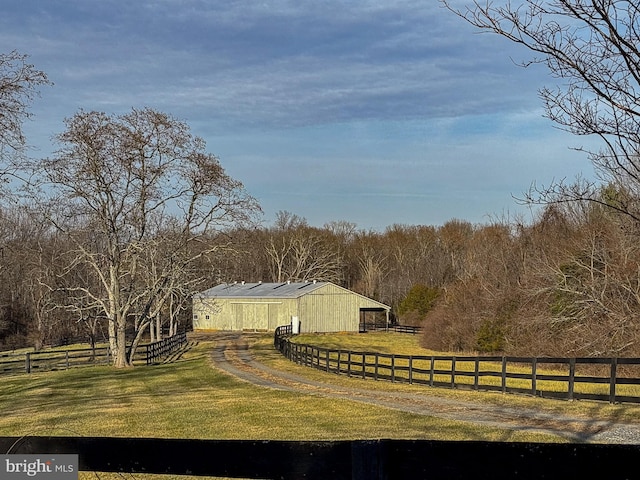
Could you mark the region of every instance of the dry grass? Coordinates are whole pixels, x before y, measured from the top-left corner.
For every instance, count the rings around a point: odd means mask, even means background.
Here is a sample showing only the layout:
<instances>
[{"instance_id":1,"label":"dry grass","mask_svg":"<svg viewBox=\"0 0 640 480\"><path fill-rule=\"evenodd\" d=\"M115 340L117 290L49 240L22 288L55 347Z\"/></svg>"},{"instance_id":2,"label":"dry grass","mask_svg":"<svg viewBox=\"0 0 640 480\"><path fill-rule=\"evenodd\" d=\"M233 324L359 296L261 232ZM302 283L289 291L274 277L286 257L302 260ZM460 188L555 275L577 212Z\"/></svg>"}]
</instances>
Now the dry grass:
<instances>
[{"instance_id":1,"label":"dry grass","mask_svg":"<svg viewBox=\"0 0 640 480\"><path fill-rule=\"evenodd\" d=\"M365 380L354 377L348 378L293 364L282 356L270 355L266 352L273 339L264 339L253 348L260 352L265 352L262 357L264 361L277 368L295 369L296 373L321 380L330 378L332 383L337 383L341 385L366 384L366 388L420 392L426 392L430 395L501 405L534 408L553 413L584 416L600 420L634 422L640 422L640 406L633 404L610 404L606 402L552 400L530 396L431 387L423 385L413 385ZM436 352L422 348L418 343L419 337L404 334L380 332L370 332L366 334L304 334L295 337L295 342L324 348L406 355L454 355L451 353ZM567 386L566 382L556 382L548 380L538 380L538 389L566 391ZM592 385L576 383L576 391L592 393L606 393L609 385ZM619 394L640 396L640 390L637 386L623 385L617 388ZM530 388L531 384L530 380L508 379L508 386ZM458 362L455 369L472 372L474 368L472 362ZM530 373L530 369L511 364L508 371L516 373ZM543 368L538 372L546 374L566 374L566 370ZM460 377L455 381L473 384L473 377ZM450 362L437 362L436 368L450 369ZM435 381L450 382L450 375L436 376ZM493 368L497 373L501 368L500 363L494 363ZM492 378L494 385L500 385L500 378ZM490 370L492 365L483 364L483 369Z\"/></svg>"},{"instance_id":2,"label":"dry grass","mask_svg":"<svg viewBox=\"0 0 640 480\"><path fill-rule=\"evenodd\" d=\"M108 367L92 367L3 378L0 388L0 436L49 435L229 439L321 440L390 438L529 441L553 438L480 427L361 404L353 401L339 400L256 387L228 376L211 367L208 357L211 346L202 343L176 363L119 370Z\"/></svg>"},{"instance_id":3,"label":"dry grass","mask_svg":"<svg viewBox=\"0 0 640 480\"><path fill-rule=\"evenodd\" d=\"M119 370L108 367L92 367L3 378L0 384L0 436L46 435L229 439L327 440L395 438L411 439L509 441L555 442L562 440L554 436L492 428L403 412L350 401L256 387L224 374L211 366L209 356L212 344L204 342L189 350L179 361L168 364ZM263 335L254 342L251 349L260 360L274 367L339 384L425 393L425 387L345 378L296 365L285 359L273 349L271 335ZM409 353L418 349L416 338L406 335L372 334L365 336L340 336L322 338L351 349L363 345L380 351ZM450 396L477 401L525 405L530 401L539 407L543 401L539 399L428 388L428 395ZM128 474L123 475L82 472L79 479L186 480L203 480L179 476ZM638 418L640 410L597 404L594 414L622 418L628 415ZM545 402L551 410L574 411L577 402Z\"/></svg>"}]
</instances>

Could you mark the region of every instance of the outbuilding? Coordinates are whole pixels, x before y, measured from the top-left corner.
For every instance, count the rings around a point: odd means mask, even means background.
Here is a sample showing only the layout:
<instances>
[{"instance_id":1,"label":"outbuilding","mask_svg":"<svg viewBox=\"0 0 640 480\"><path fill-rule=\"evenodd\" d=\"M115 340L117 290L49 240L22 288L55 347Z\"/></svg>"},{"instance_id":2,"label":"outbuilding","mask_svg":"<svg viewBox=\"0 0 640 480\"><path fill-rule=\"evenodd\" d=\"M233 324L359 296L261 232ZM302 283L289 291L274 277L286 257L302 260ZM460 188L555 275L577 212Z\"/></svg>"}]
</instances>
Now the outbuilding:
<instances>
[{"instance_id":1,"label":"outbuilding","mask_svg":"<svg viewBox=\"0 0 640 480\"><path fill-rule=\"evenodd\" d=\"M388 323L390 307L374 300L329 282L319 282L244 283L221 284L195 295L193 299L193 330L268 331L274 330L279 326L292 324L302 332L358 332L368 315L380 315Z\"/></svg>"}]
</instances>

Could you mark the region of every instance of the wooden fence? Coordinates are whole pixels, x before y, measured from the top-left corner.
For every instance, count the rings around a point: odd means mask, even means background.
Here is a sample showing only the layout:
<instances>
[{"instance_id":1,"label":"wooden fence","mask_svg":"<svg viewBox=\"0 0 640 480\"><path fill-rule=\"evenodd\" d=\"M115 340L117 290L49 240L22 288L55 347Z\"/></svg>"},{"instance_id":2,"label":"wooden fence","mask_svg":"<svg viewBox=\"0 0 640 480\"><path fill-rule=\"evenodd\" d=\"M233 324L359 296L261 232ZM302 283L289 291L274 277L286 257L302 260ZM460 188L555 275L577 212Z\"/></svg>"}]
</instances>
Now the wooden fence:
<instances>
[{"instance_id":1,"label":"wooden fence","mask_svg":"<svg viewBox=\"0 0 640 480\"><path fill-rule=\"evenodd\" d=\"M182 331L170 337L165 338L156 342L146 344L142 346L145 352L145 357L147 365L155 363L159 360L167 356L173 352L179 349L187 343L187 336L186 331Z\"/></svg>"},{"instance_id":2,"label":"wooden fence","mask_svg":"<svg viewBox=\"0 0 640 480\"><path fill-rule=\"evenodd\" d=\"M328 372L361 378L431 386L525 394L558 399L584 399L617 402L640 403L640 358L572 358L488 356L419 356L336 350L291 342L289 338L291 330L287 326L276 329L274 344L279 351L293 362Z\"/></svg>"},{"instance_id":3,"label":"wooden fence","mask_svg":"<svg viewBox=\"0 0 640 480\"><path fill-rule=\"evenodd\" d=\"M371 331L390 331L398 333L417 334L422 331L421 327L404 325L389 325L377 323L364 323L360 324L359 333L363 333Z\"/></svg>"},{"instance_id":4,"label":"wooden fence","mask_svg":"<svg viewBox=\"0 0 640 480\"><path fill-rule=\"evenodd\" d=\"M436 480L481 479L560 479L601 477L610 480L637 478L637 460L640 450L638 445L482 442L474 441L380 440L310 441L162 439L144 438L70 437L0 437L0 453L26 455L49 454L77 454L79 470L86 472L105 472L183 475L254 479L365 480L427 478Z\"/></svg>"},{"instance_id":5,"label":"wooden fence","mask_svg":"<svg viewBox=\"0 0 640 480\"><path fill-rule=\"evenodd\" d=\"M71 368L84 366L107 365L111 363L112 359L108 345L94 348L59 350L51 350L21 353L0 353L0 375L31 373L42 371L62 370ZM186 331L183 331L170 337L151 343L139 345L134 356L134 363L144 363L148 365L155 363L187 343Z\"/></svg>"}]
</instances>

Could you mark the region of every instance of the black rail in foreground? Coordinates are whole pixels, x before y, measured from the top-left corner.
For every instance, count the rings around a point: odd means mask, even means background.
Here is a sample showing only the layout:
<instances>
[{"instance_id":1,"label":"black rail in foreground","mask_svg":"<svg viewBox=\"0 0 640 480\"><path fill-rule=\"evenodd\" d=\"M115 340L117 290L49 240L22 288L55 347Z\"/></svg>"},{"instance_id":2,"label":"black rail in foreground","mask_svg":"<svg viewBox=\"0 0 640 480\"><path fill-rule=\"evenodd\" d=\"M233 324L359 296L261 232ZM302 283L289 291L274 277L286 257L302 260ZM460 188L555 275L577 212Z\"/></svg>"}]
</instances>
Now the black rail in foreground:
<instances>
[{"instance_id":1,"label":"black rail in foreground","mask_svg":"<svg viewBox=\"0 0 640 480\"><path fill-rule=\"evenodd\" d=\"M317 442L293 441L202 440L134 438L73 437L0 437L0 449L3 454L79 454L79 471L163 474L241 478L363 480L424 478L435 479L534 479L605 478L612 480L637 477L640 445L564 444L398 440L324 441Z\"/></svg>"}]
</instances>

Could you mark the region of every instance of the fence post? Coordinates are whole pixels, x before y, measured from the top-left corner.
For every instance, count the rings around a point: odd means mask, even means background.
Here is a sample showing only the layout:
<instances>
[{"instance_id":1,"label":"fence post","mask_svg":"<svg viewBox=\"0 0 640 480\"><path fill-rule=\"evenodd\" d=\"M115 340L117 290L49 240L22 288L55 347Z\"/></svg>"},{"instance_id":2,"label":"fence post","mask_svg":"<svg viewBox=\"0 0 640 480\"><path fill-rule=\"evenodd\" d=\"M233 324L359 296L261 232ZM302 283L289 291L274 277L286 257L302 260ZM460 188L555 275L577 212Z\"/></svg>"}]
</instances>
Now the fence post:
<instances>
[{"instance_id":1,"label":"fence post","mask_svg":"<svg viewBox=\"0 0 640 480\"><path fill-rule=\"evenodd\" d=\"M455 388L455 382L456 364L456 358L454 355L451 360L451 388Z\"/></svg>"},{"instance_id":2,"label":"fence post","mask_svg":"<svg viewBox=\"0 0 640 480\"><path fill-rule=\"evenodd\" d=\"M537 385L537 357L532 358L532 376L531 380L532 390L532 395L536 397Z\"/></svg>"},{"instance_id":3,"label":"fence post","mask_svg":"<svg viewBox=\"0 0 640 480\"><path fill-rule=\"evenodd\" d=\"M378 380L379 364L379 355L377 352L375 355L375 368L374 377L376 381Z\"/></svg>"},{"instance_id":4,"label":"fence post","mask_svg":"<svg viewBox=\"0 0 640 480\"><path fill-rule=\"evenodd\" d=\"M474 372L474 389L478 391L479 385L479 373L480 357L476 355L475 359Z\"/></svg>"},{"instance_id":5,"label":"fence post","mask_svg":"<svg viewBox=\"0 0 640 480\"><path fill-rule=\"evenodd\" d=\"M362 356L362 379L366 379L366 353L363 353Z\"/></svg>"},{"instance_id":6,"label":"fence post","mask_svg":"<svg viewBox=\"0 0 640 480\"><path fill-rule=\"evenodd\" d=\"M392 354L391 357L391 381L394 382L395 382L395 354Z\"/></svg>"},{"instance_id":7,"label":"fence post","mask_svg":"<svg viewBox=\"0 0 640 480\"><path fill-rule=\"evenodd\" d=\"M568 391L568 399L573 401L574 397L575 375L576 359L571 357L569 360L569 368Z\"/></svg>"},{"instance_id":8,"label":"fence post","mask_svg":"<svg viewBox=\"0 0 640 480\"><path fill-rule=\"evenodd\" d=\"M413 360L412 355L409 355L409 383L412 384L413 382Z\"/></svg>"},{"instance_id":9,"label":"fence post","mask_svg":"<svg viewBox=\"0 0 640 480\"><path fill-rule=\"evenodd\" d=\"M69 350L65 351L65 359L66 369L68 369L70 368L69 363Z\"/></svg>"},{"instance_id":10,"label":"fence post","mask_svg":"<svg viewBox=\"0 0 640 480\"><path fill-rule=\"evenodd\" d=\"M615 403L616 398L617 368L617 357L611 358L610 373L610 386L609 401L611 404Z\"/></svg>"},{"instance_id":11,"label":"fence post","mask_svg":"<svg viewBox=\"0 0 640 480\"><path fill-rule=\"evenodd\" d=\"M330 360L329 349L326 349L325 353L326 361L326 372L329 372L330 370Z\"/></svg>"},{"instance_id":12,"label":"fence post","mask_svg":"<svg viewBox=\"0 0 640 480\"><path fill-rule=\"evenodd\" d=\"M433 387L434 381L434 375L435 361L435 357L431 355L430 377L429 384L432 388Z\"/></svg>"},{"instance_id":13,"label":"fence post","mask_svg":"<svg viewBox=\"0 0 640 480\"><path fill-rule=\"evenodd\" d=\"M25 372L27 373L31 373L31 355L28 351L25 355Z\"/></svg>"},{"instance_id":14,"label":"fence post","mask_svg":"<svg viewBox=\"0 0 640 480\"><path fill-rule=\"evenodd\" d=\"M506 393L507 387L506 388L507 368L507 360L506 356L502 356L502 367L501 378L502 386L501 384L502 393Z\"/></svg>"}]
</instances>

